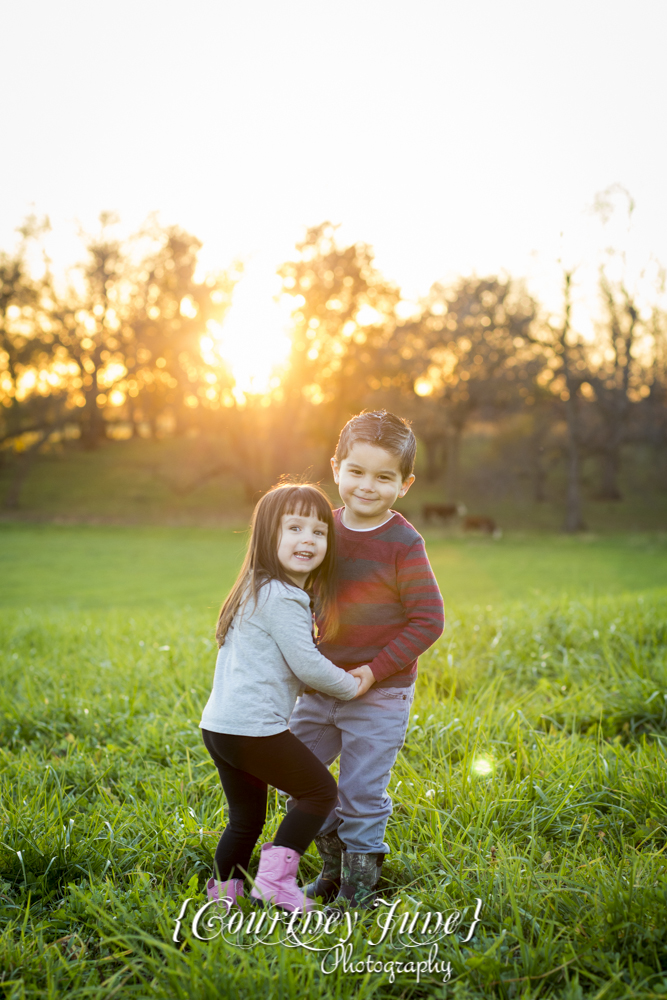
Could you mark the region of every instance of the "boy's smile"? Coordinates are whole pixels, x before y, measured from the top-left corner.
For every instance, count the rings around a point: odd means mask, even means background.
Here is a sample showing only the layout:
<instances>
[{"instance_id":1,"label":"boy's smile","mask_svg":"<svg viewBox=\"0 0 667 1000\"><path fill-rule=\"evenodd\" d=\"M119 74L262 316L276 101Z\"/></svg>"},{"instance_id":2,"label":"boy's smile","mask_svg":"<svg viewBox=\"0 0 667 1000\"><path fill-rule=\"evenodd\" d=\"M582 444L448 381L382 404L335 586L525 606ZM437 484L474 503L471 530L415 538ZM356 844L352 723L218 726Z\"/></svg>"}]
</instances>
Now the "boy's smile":
<instances>
[{"instance_id":1,"label":"boy's smile","mask_svg":"<svg viewBox=\"0 0 667 1000\"><path fill-rule=\"evenodd\" d=\"M335 459L331 459L334 479L339 488L339 494L345 506L342 522L349 528L370 528L379 526L387 520L387 513L398 498L404 496L414 481L414 475L408 476L406 480L402 480L399 457L379 446L358 440L339 465Z\"/></svg>"}]
</instances>

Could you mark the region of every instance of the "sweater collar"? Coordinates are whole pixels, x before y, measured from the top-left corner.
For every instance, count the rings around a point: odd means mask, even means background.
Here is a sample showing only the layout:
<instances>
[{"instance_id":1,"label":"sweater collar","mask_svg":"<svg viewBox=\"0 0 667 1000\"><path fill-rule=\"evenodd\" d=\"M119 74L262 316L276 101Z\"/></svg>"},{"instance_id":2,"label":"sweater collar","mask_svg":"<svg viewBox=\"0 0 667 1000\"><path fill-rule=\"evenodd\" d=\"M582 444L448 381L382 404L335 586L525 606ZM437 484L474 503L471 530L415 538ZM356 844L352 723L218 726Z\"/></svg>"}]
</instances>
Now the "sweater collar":
<instances>
[{"instance_id":1,"label":"sweater collar","mask_svg":"<svg viewBox=\"0 0 667 1000\"><path fill-rule=\"evenodd\" d=\"M401 516L397 511L391 511L392 516L386 521L372 529L362 530L351 529L344 524L342 516L345 507L334 509L333 514L337 526L339 530L348 533L349 537L358 539L365 538L372 538L388 529L389 527L394 525Z\"/></svg>"}]
</instances>

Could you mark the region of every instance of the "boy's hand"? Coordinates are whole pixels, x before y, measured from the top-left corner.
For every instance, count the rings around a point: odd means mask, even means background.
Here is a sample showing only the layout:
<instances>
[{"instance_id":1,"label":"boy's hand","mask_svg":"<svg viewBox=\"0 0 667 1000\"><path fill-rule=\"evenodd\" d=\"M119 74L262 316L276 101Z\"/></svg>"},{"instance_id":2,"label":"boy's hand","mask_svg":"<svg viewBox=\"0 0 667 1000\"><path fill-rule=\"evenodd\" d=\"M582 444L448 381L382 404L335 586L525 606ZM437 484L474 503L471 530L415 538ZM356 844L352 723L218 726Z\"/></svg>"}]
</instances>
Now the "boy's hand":
<instances>
[{"instance_id":1,"label":"boy's hand","mask_svg":"<svg viewBox=\"0 0 667 1000\"><path fill-rule=\"evenodd\" d=\"M375 677L369 665L364 665L348 671L351 675L359 679L360 683L355 699L366 693L375 682Z\"/></svg>"}]
</instances>

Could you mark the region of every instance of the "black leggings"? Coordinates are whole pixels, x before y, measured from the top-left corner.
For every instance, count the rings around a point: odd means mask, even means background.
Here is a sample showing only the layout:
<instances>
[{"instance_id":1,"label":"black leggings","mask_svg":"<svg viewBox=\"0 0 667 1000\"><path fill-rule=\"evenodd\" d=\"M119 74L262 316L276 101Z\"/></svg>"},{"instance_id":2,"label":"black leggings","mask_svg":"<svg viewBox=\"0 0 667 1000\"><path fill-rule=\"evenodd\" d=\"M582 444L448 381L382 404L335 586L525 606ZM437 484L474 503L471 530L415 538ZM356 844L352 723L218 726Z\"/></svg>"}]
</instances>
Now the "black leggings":
<instances>
[{"instance_id":1,"label":"black leggings","mask_svg":"<svg viewBox=\"0 0 667 1000\"><path fill-rule=\"evenodd\" d=\"M217 768L228 804L229 821L219 841L215 855L215 876L222 882L232 877L242 878L265 822L267 802L267 785L271 785L289 794L296 802L282 821L273 840L274 845L289 848L302 855L317 834L337 800L337 784L327 769L304 744L288 730L268 737L259 737L223 734L202 729L203 741Z\"/></svg>"}]
</instances>

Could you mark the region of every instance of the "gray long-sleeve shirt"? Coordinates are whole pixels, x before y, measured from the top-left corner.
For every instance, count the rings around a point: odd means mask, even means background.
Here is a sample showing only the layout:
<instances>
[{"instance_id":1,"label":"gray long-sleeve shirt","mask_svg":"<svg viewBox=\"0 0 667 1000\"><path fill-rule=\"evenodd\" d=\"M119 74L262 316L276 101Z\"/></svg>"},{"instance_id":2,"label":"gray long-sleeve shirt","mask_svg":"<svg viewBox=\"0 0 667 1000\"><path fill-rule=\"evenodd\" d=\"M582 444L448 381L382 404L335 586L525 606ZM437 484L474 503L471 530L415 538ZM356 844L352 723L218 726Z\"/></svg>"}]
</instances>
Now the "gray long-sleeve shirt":
<instances>
[{"instance_id":1,"label":"gray long-sleeve shirt","mask_svg":"<svg viewBox=\"0 0 667 1000\"><path fill-rule=\"evenodd\" d=\"M210 731L235 735L270 736L285 730L300 691L307 686L343 700L351 700L359 689L357 680L322 656L314 645L309 597L301 588L272 580L260 589L255 610L251 597L242 615L237 614L218 653L212 691L203 712L200 727Z\"/></svg>"}]
</instances>

